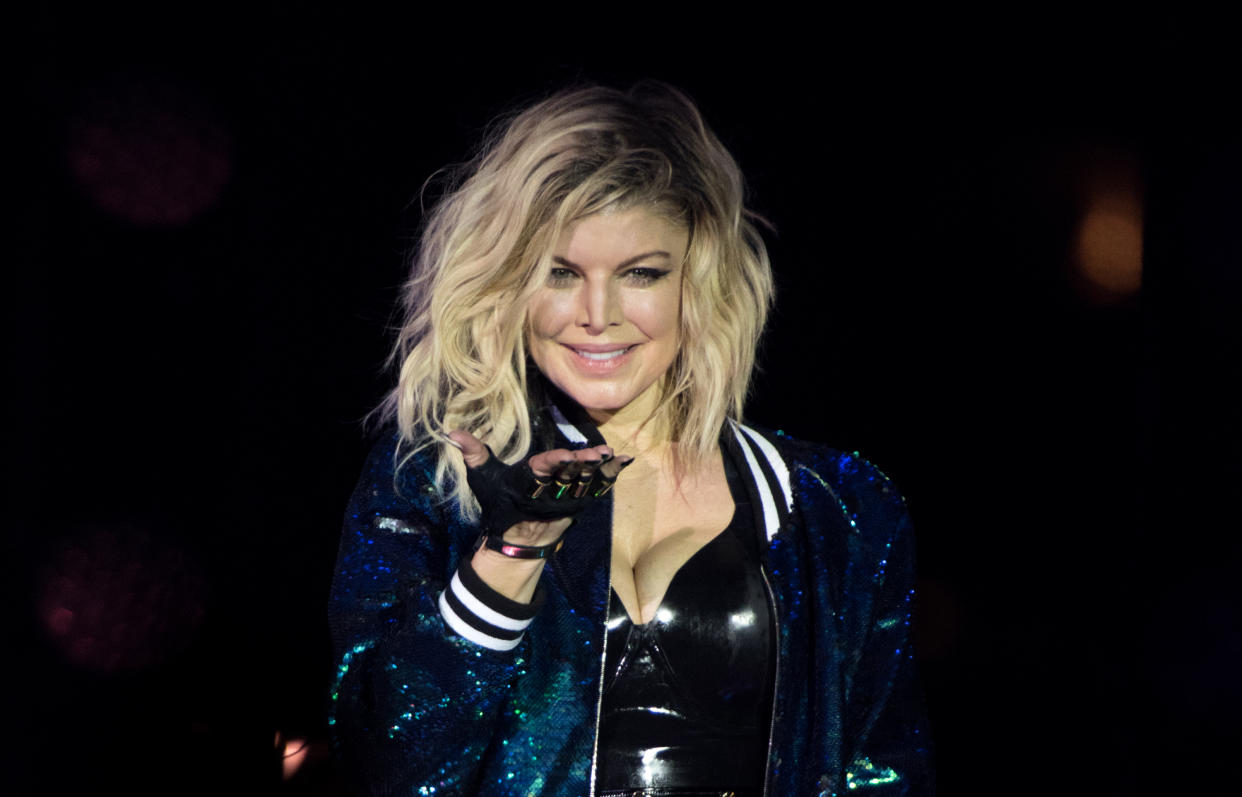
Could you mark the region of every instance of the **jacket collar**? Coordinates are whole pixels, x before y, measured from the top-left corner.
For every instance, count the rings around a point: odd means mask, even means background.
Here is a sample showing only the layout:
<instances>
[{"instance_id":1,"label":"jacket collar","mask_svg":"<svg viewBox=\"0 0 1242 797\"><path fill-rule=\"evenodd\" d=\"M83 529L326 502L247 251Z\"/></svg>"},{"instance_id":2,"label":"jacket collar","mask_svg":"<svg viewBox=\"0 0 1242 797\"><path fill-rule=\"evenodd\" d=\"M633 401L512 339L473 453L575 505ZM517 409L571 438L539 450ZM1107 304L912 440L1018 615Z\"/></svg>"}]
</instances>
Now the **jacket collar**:
<instances>
[{"instance_id":1,"label":"jacket collar","mask_svg":"<svg viewBox=\"0 0 1242 797\"><path fill-rule=\"evenodd\" d=\"M731 419L726 422L720 437L722 449L742 475L755 515L755 528L762 530L764 549L788 523L793 506L789 467L775 445L765 436L753 428ZM545 379L540 379L533 406L538 408L535 414L536 439L548 446L579 448L605 444L605 440L588 414L575 402ZM581 551L596 563L601 559L610 565L610 534L593 534L590 544L580 539L576 546L588 545L595 550ZM589 515L604 528L611 528L611 495L607 501L597 501ZM587 571L574 567L569 572L583 573ZM606 606L596 608L606 612Z\"/></svg>"},{"instance_id":2,"label":"jacket collar","mask_svg":"<svg viewBox=\"0 0 1242 797\"><path fill-rule=\"evenodd\" d=\"M739 473L748 474L747 485L753 505L761 512L756 518L756 527L764 530L766 540L770 542L788 521L793 505L790 469L778 450L768 438L753 428L729 418L721 434L721 444L726 454L732 456ZM557 448L567 443L570 448L585 448L606 443L592 419L580 406L545 378L540 377L533 386L536 430L542 422L545 426L544 434L535 437L551 444L548 434L554 427ZM549 421L552 428L545 428Z\"/></svg>"},{"instance_id":3,"label":"jacket collar","mask_svg":"<svg viewBox=\"0 0 1242 797\"><path fill-rule=\"evenodd\" d=\"M770 542L787 523L793 507L790 470L777 448L760 432L733 419L728 419L720 436L721 444L726 454L732 457L739 472L747 475L747 488L753 505L757 508L756 527L764 530L765 541ZM534 423L536 440L546 443L545 447L560 447L567 443L570 448L585 448L606 443L592 419L577 403L541 375L532 384L532 406L536 408ZM553 445L550 436L554 428L557 439Z\"/></svg>"},{"instance_id":4,"label":"jacket collar","mask_svg":"<svg viewBox=\"0 0 1242 797\"><path fill-rule=\"evenodd\" d=\"M748 485L752 493L751 498L757 508L756 527L764 529L766 541L770 542L788 522L793 506L789 467L775 446L764 436L752 428L733 420L728 420L722 439L725 450L733 456L740 472L749 473Z\"/></svg>"}]
</instances>

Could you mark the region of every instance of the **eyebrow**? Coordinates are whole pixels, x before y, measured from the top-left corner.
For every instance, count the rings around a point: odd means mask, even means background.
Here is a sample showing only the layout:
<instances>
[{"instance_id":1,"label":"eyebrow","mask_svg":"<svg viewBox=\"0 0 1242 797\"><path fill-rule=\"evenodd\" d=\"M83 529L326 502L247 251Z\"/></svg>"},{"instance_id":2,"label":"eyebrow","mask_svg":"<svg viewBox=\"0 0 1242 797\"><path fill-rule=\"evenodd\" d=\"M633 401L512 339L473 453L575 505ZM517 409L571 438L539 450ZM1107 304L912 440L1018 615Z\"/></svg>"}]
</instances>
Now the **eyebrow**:
<instances>
[{"instance_id":1,"label":"eyebrow","mask_svg":"<svg viewBox=\"0 0 1242 797\"><path fill-rule=\"evenodd\" d=\"M654 250L630 258L616 265L613 270L625 268L648 258L661 256L667 259L671 259L671 255L667 251L661 250ZM553 256L552 260L559 264L582 270L582 266L563 257L557 256Z\"/></svg>"}]
</instances>

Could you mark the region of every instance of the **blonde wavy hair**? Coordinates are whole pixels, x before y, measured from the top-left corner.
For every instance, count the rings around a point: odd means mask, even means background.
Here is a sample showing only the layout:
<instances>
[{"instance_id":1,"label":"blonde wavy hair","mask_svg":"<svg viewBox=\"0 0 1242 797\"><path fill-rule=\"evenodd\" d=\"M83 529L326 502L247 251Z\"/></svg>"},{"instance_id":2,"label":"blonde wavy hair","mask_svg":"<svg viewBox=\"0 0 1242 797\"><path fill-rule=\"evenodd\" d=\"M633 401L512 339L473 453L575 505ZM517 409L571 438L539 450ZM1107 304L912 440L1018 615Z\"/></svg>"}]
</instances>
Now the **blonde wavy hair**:
<instances>
[{"instance_id":1,"label":"blonde wavy hair","mask_svg":"<svg viewBox=\"0 0 1242 797\"><path fill-rule=\"evenodd\" d=\"M436 481L442 497L454 499L466 520L477 518L477 505L466 484L464 462L445 435L455 428L472 432L508 464L521 459L532 445L525 335L529 301L546 280L554 247L566 226L605 209L649 208L689 230L689 242L681 287L680 352L662 382L658 413L677 442L678 467L692 467L715 452L724 420L741 418L760 338L774 294L768 252L753 222L760 220L743 206L744 183L736 162L706 124L692 100L666 84L643 82L626 91L592 85L563 91L499 121L474 158L456 169L445 192L426 218L403 297L404 318L390 359L399 365L399 382L376 411L384 420L395 420L401 433L400 465L423 449L436 447Z\"/></svg>"}]
</instances>

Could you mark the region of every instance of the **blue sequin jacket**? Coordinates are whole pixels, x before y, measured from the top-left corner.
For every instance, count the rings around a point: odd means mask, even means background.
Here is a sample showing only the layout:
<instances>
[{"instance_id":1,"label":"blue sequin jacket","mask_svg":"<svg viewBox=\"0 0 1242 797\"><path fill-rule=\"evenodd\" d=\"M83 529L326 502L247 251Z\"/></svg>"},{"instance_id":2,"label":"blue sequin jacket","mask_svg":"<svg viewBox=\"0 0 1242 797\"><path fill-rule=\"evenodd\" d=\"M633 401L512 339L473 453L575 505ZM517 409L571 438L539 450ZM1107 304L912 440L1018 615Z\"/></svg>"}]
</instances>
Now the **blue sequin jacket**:
<instances>
[{"instance_id":1,"label":"blue sequin jacket","mask_svg":"<svg viewBox=\"0 0 1242 797\"><path fill-rule=\"evenodd\" d=\"M458 565L469 560L478 531L435 495L432 458L421 453L394 474L395 432L374 447L349 506L330 601L330 618L338 661L330 720L344 776L362 795L591 795L609 585L611 496L598 499L581 515L541 578L540 608L523 617L477 600L464 585ZM913 572L911 529L903 499L883 474L856 454L847 454L734 424L721 438L747 480L758 527L765 535L763 570L777 620L778 655L766 792L773 797L844 794L921 795L932 793L929 744L909 643Z\"/></svg>"}]
</instances>

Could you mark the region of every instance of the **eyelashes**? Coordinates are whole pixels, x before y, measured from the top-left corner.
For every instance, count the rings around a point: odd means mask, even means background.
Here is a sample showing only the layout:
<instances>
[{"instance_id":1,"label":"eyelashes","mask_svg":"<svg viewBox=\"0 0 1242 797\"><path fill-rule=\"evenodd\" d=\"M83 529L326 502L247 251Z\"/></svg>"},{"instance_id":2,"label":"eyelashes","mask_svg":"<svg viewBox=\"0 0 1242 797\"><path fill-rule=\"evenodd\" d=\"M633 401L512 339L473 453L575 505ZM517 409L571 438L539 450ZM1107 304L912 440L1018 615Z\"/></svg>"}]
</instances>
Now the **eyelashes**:
<instances>
[{"instance_id":1,"label":"eyelashes","mask_svg":"<svg viewBox=\"0 0 1242 797\"><path fill-rule=\"evenodd\" d=\"M628 283L639 286L646 286L654 284L668 275L671 270L651 267L636 267L627 270L620 275L622 279ZM549 271L547 283L550 287L568 287L574 284L579 278L579 274L572 269L560 266L555 266Z\"/></svg>"},{"instance_id":2,"label":"eyelashes","mask_svg":"<svg viewBox=\"0 0 1242 797\"><path fill-rule=\"evenodd\" d=\"M629 281L644 285L655 283L669 274L670 270L647 267L638 267L625 272L624 277Z\"/></svg>"},{"instance_id":3,"label":"eyelashes","mask_svg":"<svg viewBox=\"0 0 1242 797\"><path fill-rule=\"evenodd\" d=\"M549 286L554 287L567 287L577 278L577 274L570 269L562 267L553 267L549 272L547 281Z\"/></svg>"}]
</instances>

